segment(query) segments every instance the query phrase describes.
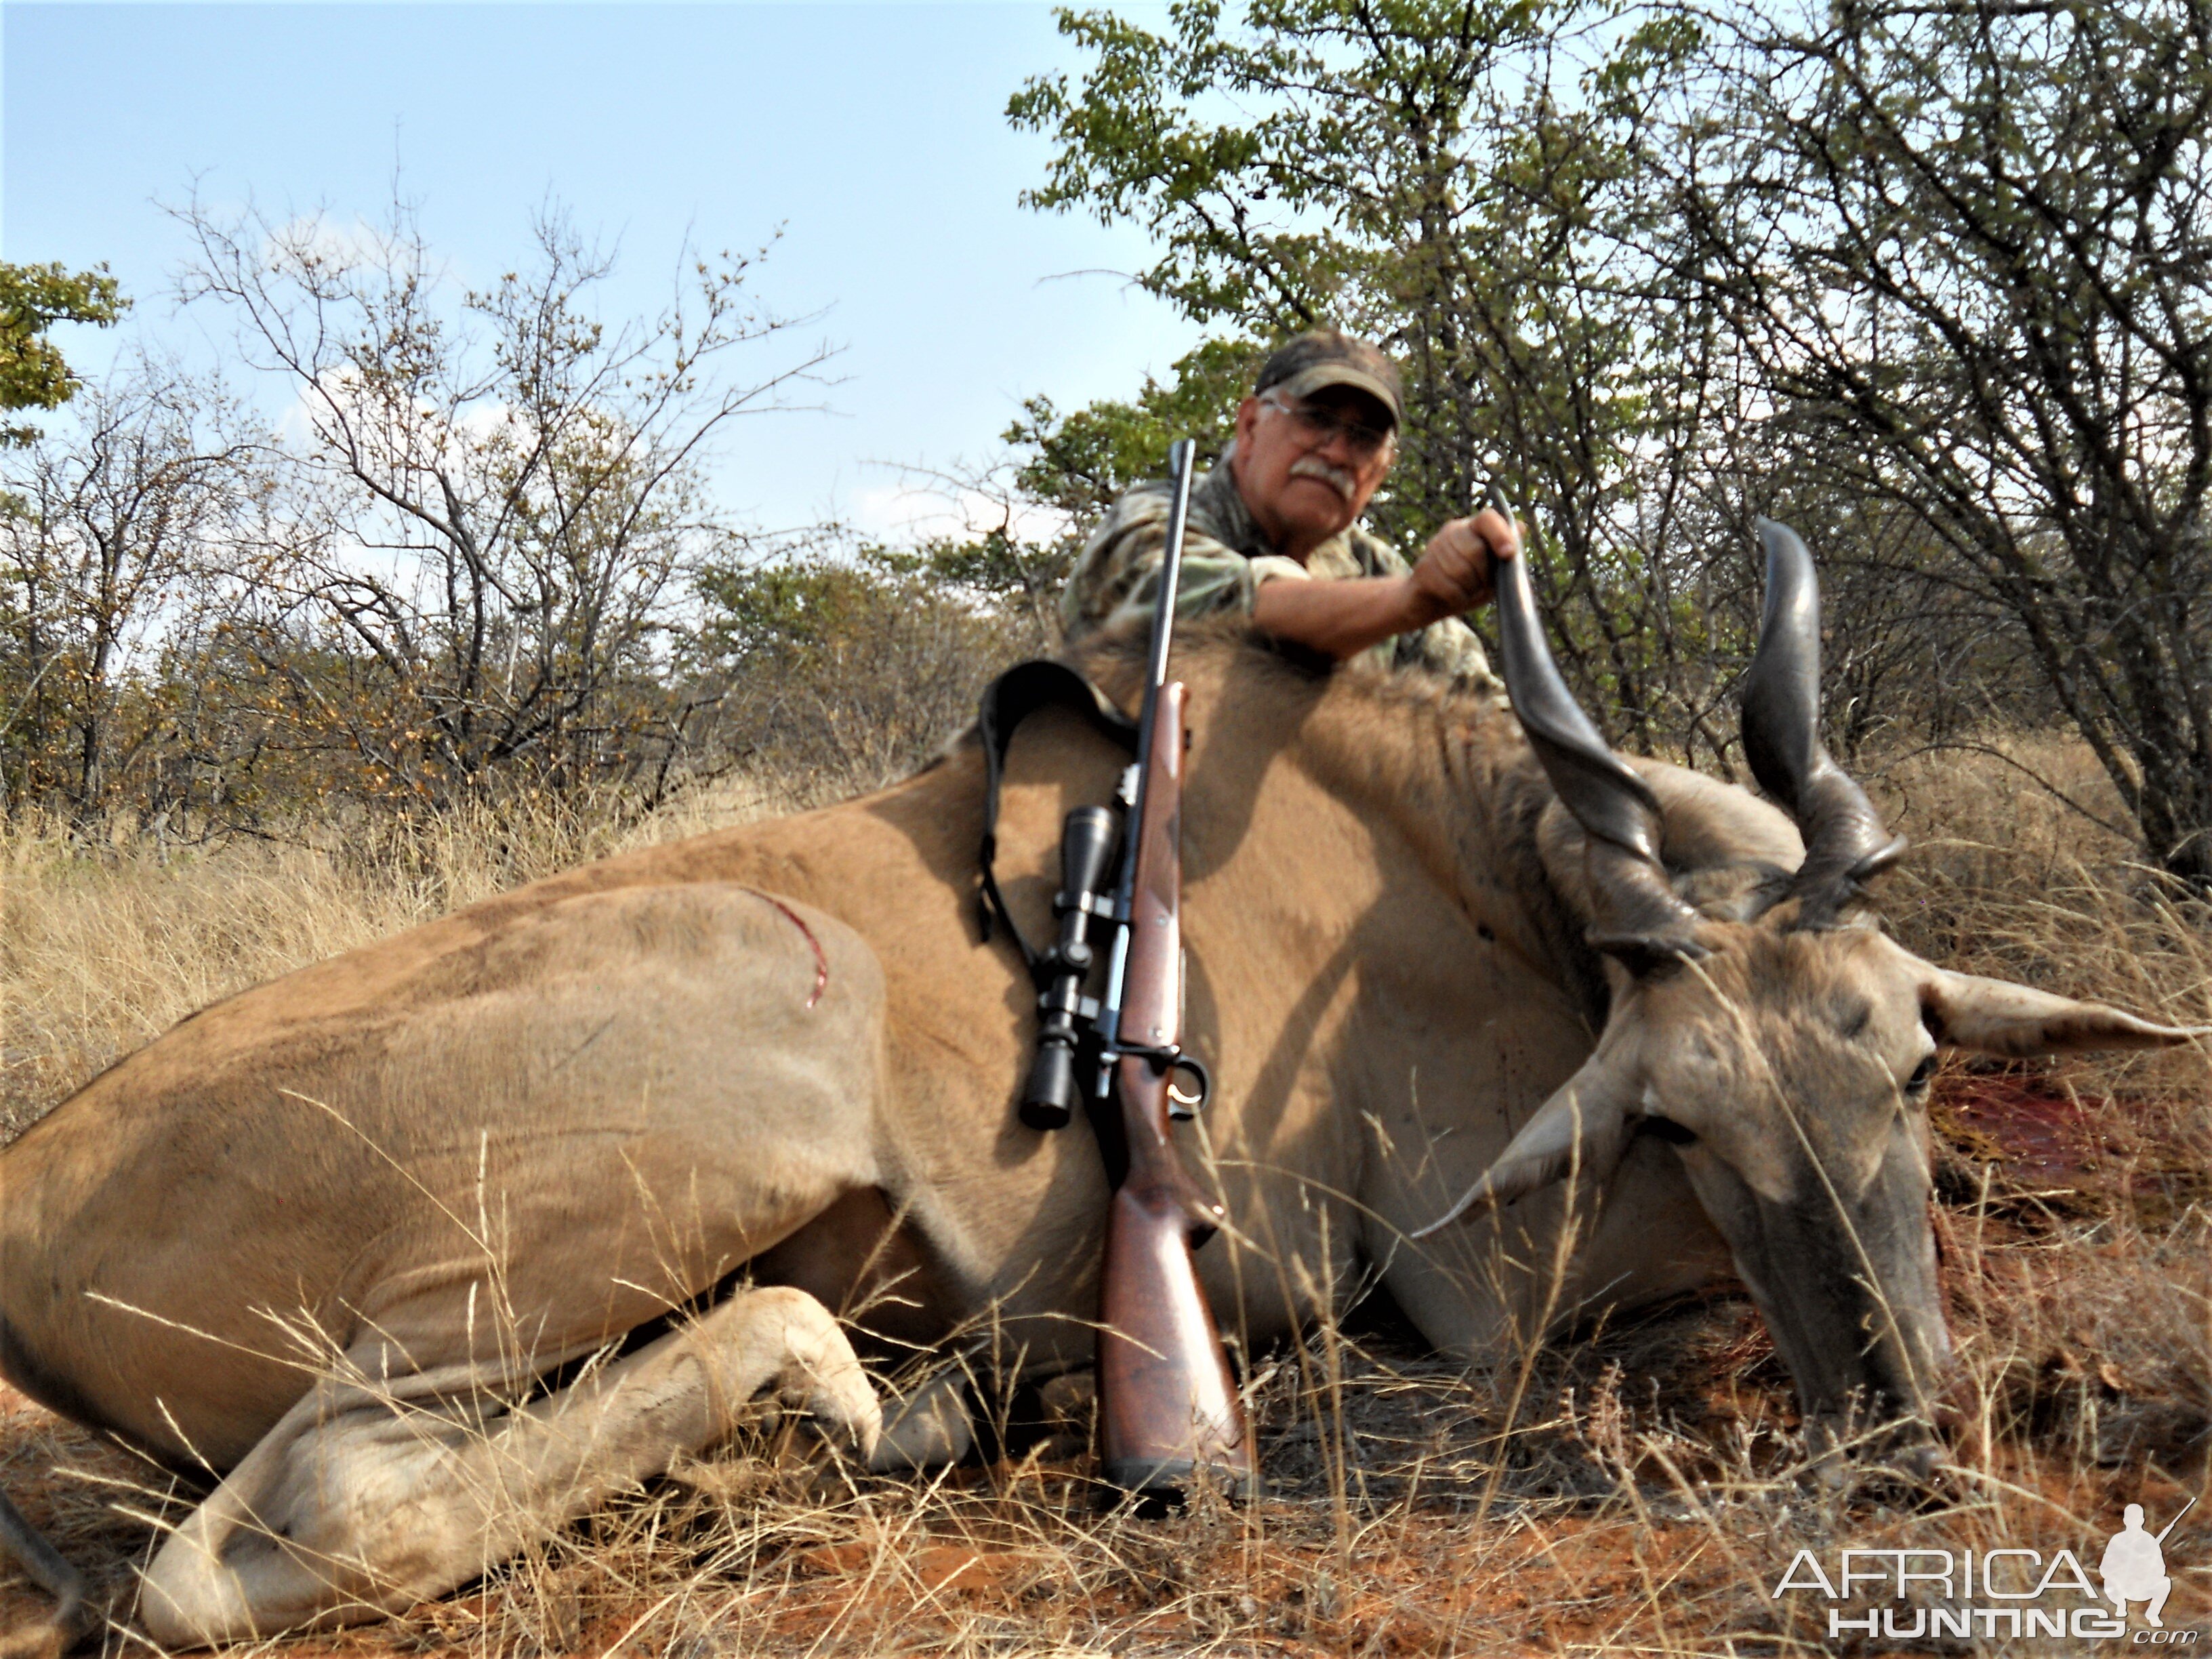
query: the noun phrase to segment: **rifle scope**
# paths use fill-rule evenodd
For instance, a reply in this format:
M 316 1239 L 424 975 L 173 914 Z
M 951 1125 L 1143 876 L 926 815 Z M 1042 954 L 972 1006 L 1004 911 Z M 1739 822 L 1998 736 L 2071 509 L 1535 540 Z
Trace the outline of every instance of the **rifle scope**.
M 1087 1081 L 1079 1077 L 1079 1055 L 1085 1012 L 1081 988 L 1097 956 L 1086 936 L 1093 915 L 1111 915 L 1111 896 L 1101 892 L 1118 834 L 1114 813 L 1106 807 L 1085 805 L 1071 810 L 1063 824 L 1061 886 L 1053 903 L 1060 930 L 1057 942 L 1042 963 L 1051 979 L 1038 998 L 1042 1015 L 1038 1051 L 1020 1097 L 1019 1115 L 1024 1125 L 1042 1131 L 1067 1126 L 1078 1104 L 1091 1091 Z

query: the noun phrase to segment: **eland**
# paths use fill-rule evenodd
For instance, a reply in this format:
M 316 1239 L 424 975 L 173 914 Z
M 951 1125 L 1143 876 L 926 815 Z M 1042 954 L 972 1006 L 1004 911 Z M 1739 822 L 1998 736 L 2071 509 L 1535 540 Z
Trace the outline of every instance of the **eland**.
M 1091 1133 L 1027 1130 L 1013 1109 L 1034 1030 L 1034 993 L 1012 952 L 979 936 L 975 905 L 985 762 L 973 737 L 906 783 L 828 810 L 647 848 L 538 883 L 212 1005 L 94 1079 L 0 1156 L 0 1372 L 36 1401 L 211 1483 L 144 1570 L 136 1615 L 163 1646 L 211 1644 L 370 1619 L 448 1592 L 621 1491 L 726 1437 L 752 1397 L 775 1389 L 879 1468 L 956 1459 L 969 1443 L 957 1391 L 939 1382 L 885 1407 L 875 1380 L 990 1322 L 994 1351 L 1016 1376 L 1042 1378 L 1088 1364 L 1109 1175 Z M 1788 531 L 1765 525 L 1770 581 L 1759 652 L 1744 692 L 1746 753 L 1773 805 L 1678 768 L 1611 754 L 1551 663 L 1518 561 L 1503 566 L 1499 618 L 1513 705 L 1352 669 L 1324 674 L 1235 634 L 1200 634 L 1177 654 L 1194 728 L 1182 822 L 1189 1045 L 1212 1065 L 1216 1101 L 1187 1146 L 1230 1218 L 1199 1263 L 1213 1305 L 1248 1351 L 1291 1336 L 1369 1271 L 1437 1349 L 1479 1363 L 1574 1319 L 1741 1279 L 1787 1362 L 1816 1444 L 1858 1413 L 1925 1437 L 1948 1354 L 1932 1237 L 1927 1090 L 1940 1045 L 2008 1055 L 2180 1042 L 2197 1033 L 1925 963 L 1887 937 L 1861 894 L 1902 848 L 1818 739 L 1818 609 L 1810 556 Z M 1123 756 L 1073 714 L 1046 710 L 1012 744 L 998 836 L 1011 904 L 1033 927 L 1045 917 L 1062 813 L 1109 794 Z M 0 1533 L 62 1603 L 16 1650 L 58 1647 L 80 1623 L 81 1580 L 0 1498 Z M 1126 707 L 1142 669 L 1131 641 L 1104 640 L 1075 661 Z

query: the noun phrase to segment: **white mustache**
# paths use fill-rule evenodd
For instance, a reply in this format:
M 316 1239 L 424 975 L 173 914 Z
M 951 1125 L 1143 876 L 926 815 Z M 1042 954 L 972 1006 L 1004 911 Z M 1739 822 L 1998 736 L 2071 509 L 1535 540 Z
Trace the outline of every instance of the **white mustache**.
M 1347 501 L 1354 499 L 1358 482 L 1352 474 L 1314 455 L 1306 455 L 1293 461 L 1289 469 L 1290 476 L 1314 477 L 1329 485 Z

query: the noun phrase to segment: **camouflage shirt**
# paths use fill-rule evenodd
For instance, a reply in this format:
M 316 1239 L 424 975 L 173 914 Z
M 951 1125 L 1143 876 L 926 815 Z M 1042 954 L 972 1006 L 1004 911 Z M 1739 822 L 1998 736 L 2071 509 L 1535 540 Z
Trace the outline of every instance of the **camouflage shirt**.
M 1225 453 L 1222 463 L 1193 486 L 1176 607 L 1179 620 L 1250 612 L 1258 586 L 1271 580 L 1330 580 L 1404 574 L 1410 566 L 1391 546 L 1356 526 L 1320 544 L 1303 565 L 1271 550 L 1240 495 Z M 1133 486 L 1121 495 L 1084 547 L 1060 598 L 1060 616 L 1070 641 L 1133 616 L 1149 618 L 1155 606 L 1170 507 L 1168 483 L 1156 480 Z M 1478 637 L 1460 618 L 1451 617 L 1381 642 L 1361 653 L 1359 659 L 1382 669 L 1424 667 L 1469 690 L 1502 691 Z

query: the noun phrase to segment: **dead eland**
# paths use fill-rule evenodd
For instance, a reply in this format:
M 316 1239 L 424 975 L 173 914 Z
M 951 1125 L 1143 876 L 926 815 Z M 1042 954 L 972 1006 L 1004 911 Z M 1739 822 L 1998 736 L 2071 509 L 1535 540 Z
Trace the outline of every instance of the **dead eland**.
M 979 939 L 974 908 L 984 763 L 972 738 L 907 783 L 833 809 L 636 852 L 545 880 L 213 1005 L 100 1075 L 0 1156 L 0 1371 L 33 1398 L 215 1483 L 147 1569 L 136 1613 L 158 1643 L 186 1647 L 370 1619 L 445 1591 L 724 1433 L 755 1395 L 779 1389 L 878 1467 L 957 1457 L 967 1437 L 954 1390 L 927 1388 L 886 1411 L 869 1375 L 989 1318 L 1019 1371 L 1039 1376 L 1087 1365 L 1108 1177 L 1091 1135 L 1025 1130 L 1013 1110 L 1033 1032 L 1032 992 L 1011 951 Z M 1178 654 L 1194 730 L 1183 817 L 1188 1028 L 1218 1085 L 1193 1162 L 1217 1182 L 1232 1225 L 1199 1260 L 1213 1304 L 1250 1345 L 1289 1336 L 1365 1266 L 1437 1348 L 1479 1361 L 1529 1330 L 1740 1276 L 1790 1364 L 1816 1441 L 1856 1411 L 1925 1429 L 1948 1353 L 1930 1224 L 1925 1088 L 1939 1043 L 2006 1054 L 2181 1042 L 2193 1033 L 1922 962 L 1887 939 L 1860 894 L 1899 849 L 1817 740 L 1817 601 L 1802 546 L 1771 526 L 1768 615 L 1746 701 L 1747 750 L 1777 807 L 1675 767 L 1613 757 L 1565 693 L 1521 589 L 1501 601 L 1514 714 L 1419 681 L 1314 672 L 1237 635 L 1200 637 Z M 1000 836 L 1013 905 L 1041 926 L 1062 813 L 1107 795 L 1123 757 L 1081 721 L 1048 712 L 1014 742 Z M 0 1499 L 0 1531 L 62 1603 L 9 1650 L 56 1648 L 77 1624 L 76 1575 Z M 1126 706 L 1140 668 L 1127 642 L 1103 642 L 1079 665 Z

